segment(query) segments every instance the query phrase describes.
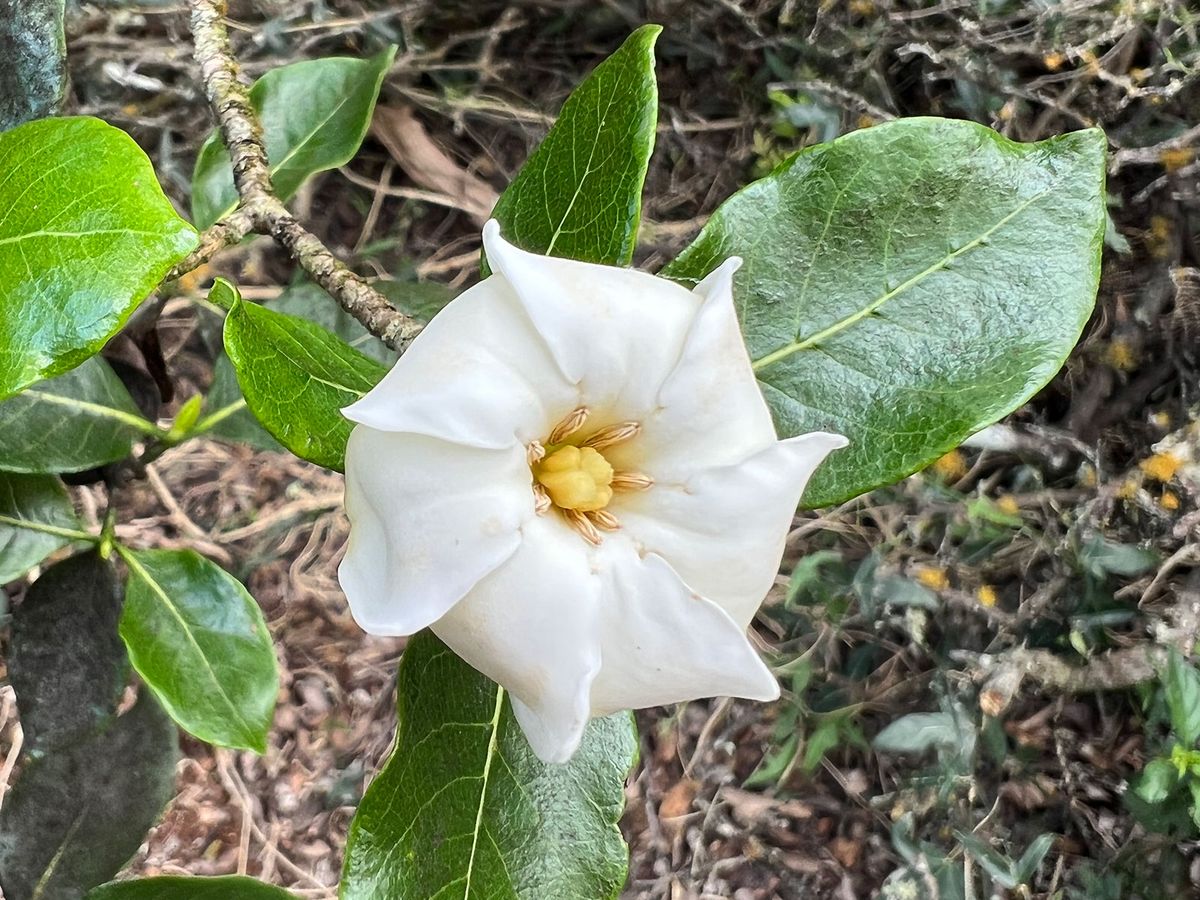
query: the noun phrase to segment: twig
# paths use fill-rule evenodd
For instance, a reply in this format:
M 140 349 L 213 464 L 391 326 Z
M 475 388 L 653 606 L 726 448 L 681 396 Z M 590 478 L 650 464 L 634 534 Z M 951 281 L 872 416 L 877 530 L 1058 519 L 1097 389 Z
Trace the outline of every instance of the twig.
M 1152 646 L 1137 646 L 1111 650 L 1094 656 L 1082 665 L 1075 665 L 1050 650 L 1017 647 L 994 654 L 978 654 L 962 651 L 953 652 L 951 657 L 970 666 L 976 679 L 985 682 L 979 697 L 980 706 L 988 716 L 999 716 L 1009 707 L 1026 678 L 1035 682 L 1045 691 L 1058 694 L 1073 694 L 1124 689 L 1158 678 L 1164 670 L 1173 648 L 1186 655 L 1191 653 L 1200 627 L 1200 593 L 1191 586 L 1179 590 L 1179 599 L 1171 611 L 1171 623 L 1164 622 L 1157 627 Z
M 224 21 L 227 0 L 190 0 L 191 20 L 196 61 L 200 66 L 205 92 L 231 160 L 234 180 L 239 198 L 238 209 L 203 233 L 199 247 L 168 275 L 174 279 L 208 261 L 220 249 L 238 241 L 252 232 L 271 236 L 292 255 L 296 262 L 352 316 L 390 347 L 403 351 L 420 330 L 421 324 L 400 312 L 381 294 L 339 260 L 318 238 L 306 230 L 275 195 L 260 122 L 250 103 L 248 90 L 238 77 L 238 72 Z

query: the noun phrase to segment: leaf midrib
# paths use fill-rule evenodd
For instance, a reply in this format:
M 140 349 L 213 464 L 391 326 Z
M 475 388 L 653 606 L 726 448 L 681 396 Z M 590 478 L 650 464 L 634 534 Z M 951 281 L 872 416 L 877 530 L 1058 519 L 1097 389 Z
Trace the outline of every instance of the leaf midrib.
M 1046 190 L 1032 196 L 1003 217 L 993 225 L 962 246 L 944 256 L 891 290 L 887 291 L 861 308 L 808 337 L 796 340 L 752 362 L 752 369 L 758 371 L 795 353 L 818 345 L 872 314 L 885 304 L 947 266 L 953 261 L 981 245 L 996 232 L 1033 204 L 1050 193 Z
M 18 395 L 35 397 L 49 403 L 75 409 L 81 412 L 89 413 L 99 418 L 108 418 L 120 422 L 145 434 L 158 436 L 164 433 L 157 425 L 128 412 L 88 401 L 31 388 Z
M 504 688 L 497 686 L 495 706 L 491 723 L 492 732 L 489 740 L 482 778 L 480 793 L 464 885 L 463 900 L 470 900 L 472 879 L 484 811 L 488 790 L 491 769 L 498 752 L 498 742 L 500 730 L 500 720 L 503 708 Z

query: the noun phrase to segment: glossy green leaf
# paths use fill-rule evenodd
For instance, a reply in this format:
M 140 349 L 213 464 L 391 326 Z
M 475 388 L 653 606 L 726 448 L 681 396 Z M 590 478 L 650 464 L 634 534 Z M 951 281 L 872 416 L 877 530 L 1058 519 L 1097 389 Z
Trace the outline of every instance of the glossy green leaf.
M 112 878 L 135 853 L 173 793 L 178 731 L 150 696 L 144 693 L 131 710 L 112 721 L 105 730 L 83 741 L 30 760 L 24 768 L 0 811 L 0 885 L 7 900 L 82 900 L 88 890 Z
M 272 69 L 256 81 L 250 91 L 250 102 L 260 116 L 274 190 L 281 201 L 291 198 L 308 176 L 345 164 L 354 156 L 366 134 L 382 83 L 397 50 L 393 46 L 368 59 L 332 57 L 296 63 Z M 202 146 L 193 176 L 192 213 L 196 224 L 203 229 L 232 212 L 237 202 L 230 161 L 219 135 L 215 131 Z
M 657 117 L 657 86 L 655 81 L 653 47 L 662 27 L 648 24 L 634 32 L 619 49 L 597 67 L 566 101 L 554 126 L 500 198 L 493 213 L 508 240 L 531 252 L 601 263 L 627 265 L 633 256 L 640 219 L 642 188 L 654 142 Z
M 725 201 L 698 237 L 662 274 L 691 283 L 732 255 L 745 259 L 735 282 L 735 297 L 755 371 L 782 436 L 827 429 L 849 436 L 850 447 L 833 454 L 813 478 L 803 500 L 807 506 L 829 505 L 910 474 L 1025 402 L 1057 372 L 1094 307 L 1104 226 L 1105 136 L 1098 130 L 1077 132 L 1034 144 L 1018 144 L 971 122 L 923 118 L 885 123 L 800 152 L 771 174 Z
M 150 161 L 128 135 L 94 118 L 46 118 L 0 133 L 0 399 L 28 385 L 69 370 L 99 350 L 168 271 L 197 244 L 196 231 L 176 214 L 157 182 Z
M 103 359 L 95 356 L 64 375 L 35 385 L 0 403 L 0 470 L 28 473 L 78 472 L 122 459 L 130 454 L 134 441 L 159 433 L 157 427 L 144 418 L 118 377 Z
M 434 897 L 450 900 L 580 898 L 599 900 L 615 897 L 625 881 L 627 857 L 617 824 L 623 807 L 623 781 L 636 748 L 636 736 L 628 714 L 593 721 L 576 756 L 566 765 L 543 764 L 532 753 L 515 720 L 505 692 L 470 668 L 428 631 L 410 640 L 398 672 L 398 727 L 395 751 L 363 798 L 349 835 L 341 897 L 345 900 L 427 900 Z
M 114 715 L 128 677 L 128 660 L 117 630 L 121 609 L 121 589 L 111 564 L 90 550 L 51 566 L 34 582 L 13 614 L 11 649 L 8 658 L 9 676 L 15 691 L 27 748 L 38 753 L 76 743 L 103 729 Z
M 242 876 L 197 877 L 163 876 L 114 882 L 98 887 L 88 893 L 87 900 L 296 900 L 295 895 L 280 888 Z
M 304 319 L 326 329 L 366 356 L 385 366 L 393 364 L 399 355 L 370 333 L 355 319 L 347 313 L 319 286 L 305 282 L 289 288 L 278 298 L 263 304 L 267 309 Z M 215 417 L 212 424 L 205 423 L 207 431 L 216 437 L 250 445 L 262 450 L 280 451 L 285 449 L 259 422 L 246 404 L 228 356 L 222 352 L 215 361 L 213 381 L 207 397 L 208 415 Z M 454 296 L 448 287 L 431 282 L 381 281 L 375 285 L 401 311 L 424 322 L 432 318 Z
M 272 640 L 258 604 L 235 578 L 192 550 L 159 550 L 135 551 L 117 547 L 130 572 L 120 630 L 135 669 L 175 721 L 194 736 L 213 744 L 264 752 L 274 709 L 279 680 Z
M 229 441 L 246 444 L 259 450 L 272 451 L 285 451 L 284 447 L 265 430 L 250 410 L 242 394 L 234 368 L 227 355 L 221 352 L 213 363 L 213 380 L 206 397 L 206 413 L 200 424 L 206 434 Z
M 236 299 L 226 318 L 224 330 L 225 349 L 234 366 L 243 395 L 258 420 L 281 443 L 299 457 L 341 471 L 351 425 L 340 412 L 368 391 L 387 373 L 385 368 L 335 335 L 308 321 Z M 221 280 L 212 290 L 232 293 L 236 289 Z
M 1173 731 L 1178 741 L 1188 748 L 1192 748 L 1200 738 L 1200 672 L 1175 649 L 1169 658 L 1167 671 L 1163 680 L 1167 704 Z
M 56 550 L 76 539 L 80 526 L 67 493 L 58 479 L 45 476 L 23 475 L 0 472 L 0 585 L 17 579 Z

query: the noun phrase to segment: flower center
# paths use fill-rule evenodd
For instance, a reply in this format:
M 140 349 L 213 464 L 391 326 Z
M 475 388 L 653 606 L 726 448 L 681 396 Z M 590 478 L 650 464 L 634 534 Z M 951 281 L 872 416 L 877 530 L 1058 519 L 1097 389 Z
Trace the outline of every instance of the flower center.
M 600 530 L 613 531 L 620 529 L 619 520 L 606 508 L 616 492 L 648 490 L 653 484 L 653 479 L 639 472 L 616 472 L 602 452 L 605 448 L 623 443 L 635 437 L 642 430 L 638 422 L 622 422 L 602 428 L 581 439 L 577 438 L 589 416 L 589 409 L 579 406 L 554 427 L 544 443 L 535 440 L 528 447 L 528 459 L 534 480 L 534 501 L 537 514 L 543 515 L 555 510 L 564 517 L 568 524 L 590 543 L 601 544 Z
M 553 504 L 560 508 L 588 512 L 600 510 L 607 506 L 613 495 L 612 482 L 614 474 L 613 467 L 599 451 L 591 447 L 566 445 L 552 452 L 534 466 L 534 477 L 546 490 Z

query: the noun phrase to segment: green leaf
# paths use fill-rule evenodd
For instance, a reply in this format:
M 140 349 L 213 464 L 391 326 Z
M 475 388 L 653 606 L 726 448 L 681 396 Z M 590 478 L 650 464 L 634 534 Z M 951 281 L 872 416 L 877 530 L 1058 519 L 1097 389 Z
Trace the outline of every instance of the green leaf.
M 75 744 L 102 729 L 114 715 L 128 677 L 128 661 L 116 627 L 121 613 L 121 590 L 111 564 L 89 550 L 49 567 L 33 584 L 13 614 L 12 643 L 8 659 L 9 675 L 15 691 L 28 750 L 39 752 Z
M 980 865 L 997 884 L 1009 890 L 1016 888 L 1019 883 L 1014 871 L 1014 864 L 1008 857 L 994 849 L 977 836 L 956 829 L 954 833 L 958 842 Z
M 157 183 L 150 161 L 126 133 L 88 116 L 37 120 L 0 134 L 0 399 L 33 383 L 68 371 L 99 350 L 168 271 L 198 243 L 195 230 L 178 216 Z
M 297 900 L 294 895 L 280 888 L 242 876 L 197 877 L 164 876 L 114 882 L 93 889 L 87 896 L 87 900 Z
M 310 321 L 332 333 L 379 364 L 391 366 L 399 355 L 372 335 L 355 319 L 347 313 L 319 286 L 304 282 L 287 289 L 278 299 L 263 304 L 269 309 Z M 262 450 L 280 451 L 285 449 L 257 420 L 246 404 L 228 356 L 221 353 L 214 362 L 214 375 L 207 399 L 213 423 L 203 422 L 204 430 L 219 438 L 248 444 Z M 449 288 L 432 282 L 380 281 L 375 285 L 398 309 L 422 321 L 430 320 L 453 296 Z M 233 291 L 227 299 L 232 303 Z
M 1114 542 L 1097 535 L 1080 547 L 1078 558 L 1081 566 L 1085 572 L 1097 578 L 1104 579 L 1110 574 L 1129 577 L 1137 576 L 1157 566 L 1160 557 L 1153 551 L 1133 545 Z
M 1164 681 L 1165 694 L 1173 730 L 1179 742 L 1189 748 L 1193 747 L 1200 738 L 1200 673 L 1177 650 L 1172 649 Z
M 223 440 L 246 444 L 263 451 L 281 451 L 285 449 L 262 426 L 250 411 L 237 382 L 237 375 L 227 355 L 222 352 L 217 356 L 213 366 L 213 380 L 206 398 L 207 413 L 198 426 L 206 433 Z
M 79 472 L 129 456 L 134 441 L 159 432 L 158 428 L 144 418 L 118 377 L 103 359 L 94 356 L 66 374 L 38 384 L 0 403 L 0 470 L 27 473 Z
M 136 670 L 178 725 L 202 740 L 219 745 L 265 752 L 267 733 L 271 725 L 279 680 L 272 640 L 258 604 L 235 578 L 192 550 L 133 551 L 118 545 L 118 551 L 131 571 L 119 630 Z
M 647 25 L 634 32 L 616 52 L 598 66 L 565 102 L 558 120 L 500 198 L 493 213 L 509 241 L 531 252 L 614 265 L 629 265 L 634 250 L 640 218 L 642 188 L 654 142 L 657 117 L 657 95 L 653 50 L 661 26 Z
M 173 793 L 178 732 L 150 695 L 144 693 L 132 709 L 114 720 L 106 730 L 86 740 L 32 759 L 25 767 L 0 812 L 0 882 L 7 900 L 81 900 L 89 889 L 112 878 L 134 854 Z
M 815 730 L 806 739 L 801 764 L 801 768 L 804 773 L 810 775 L 815 772 L 829 751 L 835 749 L 841 741 L 842 718 L 830 716 L 821 719 Z
M 1033 840 L 1014 866 L 1014 872 L 1018 884 L 1027 884 L 1031 881 L 1042 862 L 1056 840 L 1056 836 L 1052 833 L 1043 833 Z
M 310 175 L 343 165 L 354 156 L 366 134 L 382 83 L 391 65 L 397 48 L 393 46 L 368 59 L 333 57 L 296 63 L 269 70 L 250 89 L 250 105 L 259 113 L 274 188 L 279 199 L 287 201 Z M 237 199 L 229 157 L 218 133 L 212 133 L 198 155 L 192 183 L 192 217 L 199 227 L 206 228 L 236 209 Z
M 963 737 L 961 727 L 955 716 L 948 712 L 906 714 L 892 722 L 877 734 L 872 744 L 876 750 L 894 753 L 922 753 L 930 749 L 952 747 L 960 743 Z
M 897 480 L 929 464 L 970 435 L 1020 406 L 1058 372 L 1094 307 L 1104 226 L 1105 137 L 1095 129 L 1022 145 L 971 122 L 917 117 L 878 125 L 799 152 L 769 176 L 747 187 L 720 206 L 694 243 L 662 272 L 666 276 L 694 283 L 732 254 L 745 259 L 735 281 L 735 297 L 755 371 L 782 436 L 827 429 L 847 435 L 851 446 L 835 454 L 815 473 L 803 500 L 807 507 L 825 506 Z
M 255 416 L 276 439 L 299 457 L 339 471 L 343 468 L 346 443 L 352 426 L 340 412 L 372 388 L 384 375 L 387 369 L 331 333 L 311 322 L 241 301 L 238 296 L 226 318 L 224 330 L 225 349 L 234 366 L 243 395 Z M 230 284 L 220 280 L 213 290 L 237 294 Z
M 1168 758 L 1155 758 L 1146 765 L 1134 784 L 1133 789 L 1137 796 L 1146 802 L 1152 804 L 1163 803 L 1171 793 L 1179 781 L 1178 771 Z
M 394 754 L 365 794 L 349 834 L 341 900 L 428 900 L 432 898 L 522 898 L 584 898 L 598 900 L 615 897 L 626 879 L 627 857 L 617 824 L 623 805 L 623 780 L 637 743 L 629 716 L 619 715 L 592 722 L 579 753 L 566 765 L 542 764 L 532 753 L 513 716 L 505 692 L 470 668 L 427 631 L 410 640 L 398 670 L 398 729 Z
M 277 298 L 263 305 L 270 310 L 310 322 L 331 333 L 353 348 L 381 365 L 389 367 L 398 359 L 399 354 L 369 332 L 352 316 L 348 313 L 323 289 L 317 285 L 305 282 L 289 288 Z
M 80 524 L 76 518 L 70 499 L 60 481 L 51 477 L 0 473 L 0 585 L 17 579 L 56 550 L 78 538 Z

